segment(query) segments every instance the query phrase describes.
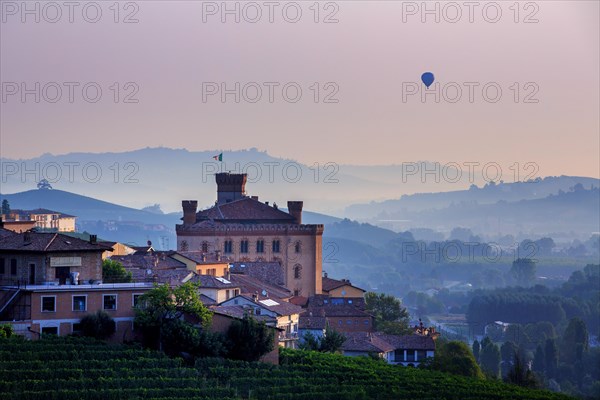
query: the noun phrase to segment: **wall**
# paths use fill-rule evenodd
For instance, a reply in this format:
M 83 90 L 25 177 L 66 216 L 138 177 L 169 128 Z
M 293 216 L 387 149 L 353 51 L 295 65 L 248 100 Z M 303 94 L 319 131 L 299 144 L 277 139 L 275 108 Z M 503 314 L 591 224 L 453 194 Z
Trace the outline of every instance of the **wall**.
M 328 293 L 330 297 L 340 297 L 359 298 L 363 298 L 365 292 L 362 290 L 351 285 L 345 285 L 338 288 L 329 291 Z M 343 291 L 346 294 L 342 294 Z
M 244 229 L 212 230 L 205 232 L 193 231 L 187 232 L 178 230 L 178 250 L 200 251 L 204 242 L 208 243 L 209 254 L 219 249 L 224 257 L 228 257 L 236 262 L 251 261 L 280 261 L 284 268 L 285 287 L 293 292 L 298 290 L 298 295 L 307 297 L 316 294 L 320 294 L 322 289 L 321 281 L 322 271 L 322 225 L 283 225 L 279 226 L 264 224 L 247 225 Z M 227 239 L 233 241 L 233 253 L 224 253 L 224 243 Z M 280 240 L 280 252 L 275 254 L 272 250 L 272 240 Z M 248 253 L 241 253 L 241 240 L 248 240 Z M 264 240 L 264 253 L 258 253 L 256 249 L 258 240 Z M 300 279 L 294 278 L 294 268 L 297 264 L 301 266 Z M 296 242 L 300 242 L 300 253 L 295 252 Z

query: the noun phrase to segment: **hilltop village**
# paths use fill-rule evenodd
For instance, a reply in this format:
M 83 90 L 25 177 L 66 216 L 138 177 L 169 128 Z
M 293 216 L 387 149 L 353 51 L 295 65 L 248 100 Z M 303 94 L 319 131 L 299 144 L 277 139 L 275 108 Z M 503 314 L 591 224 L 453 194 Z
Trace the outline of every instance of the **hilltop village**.
M 34 340 L 46 334 L 65 336 L 81 332 L 81 319 L 85 315 L 101 311 L 107 313 L 115 321 L 116 329 L 110 340 L 125 342 L 136 340 L 135 313 L 141 296 L 159 285 L 167 284 L 174 289 L 189 282 L 195 283 L 202 303 L 210 310 L 212 317 L 210 329 L 216 332 L 226 332 L 232 322 L 250 316 L 274 330 L 274 350 L 262 357 L 262 361 L 278 363 L 277 348 L 298 348 L 307 337 L 322 339 L 330 332 L 342 334 L 344 339 L 339 351 L 348 356 L 375 355 L 388 363 L 414 366 L 434 355 L 437 332 L 420 324 L 413 327 L 408 334 L 394 335 L 376 331 L 374 316 L 366 310 L 365 290 L 353 285 L 349 279 L 329 277 L 322 267 L 322 237 L 325 226 L 318 224 L 304 224 L 302 220 L 303 201 L 287 201 L 287 212 L 274 203 L 260 201 L 258 196 L 246 195 L 246 174 L 218 173 L 216 177 L 217 197 L 212 207 L 200 211 L 196 200 L 182 200 L 183 222 L 177 225 L 177 250 L 165 251 L 154 250 L 151 241 L 142 247 L 100 239 L 95 235 L 74 234 L 74 217 L 50 210 L 15 210 L 9 215 L 4 215 L 0 235 L 0 324 L 9 323 L 17 334 Z M 107 260 L 120 264 L 131 278 L 126 282 L 103 282 L 103 266 Z

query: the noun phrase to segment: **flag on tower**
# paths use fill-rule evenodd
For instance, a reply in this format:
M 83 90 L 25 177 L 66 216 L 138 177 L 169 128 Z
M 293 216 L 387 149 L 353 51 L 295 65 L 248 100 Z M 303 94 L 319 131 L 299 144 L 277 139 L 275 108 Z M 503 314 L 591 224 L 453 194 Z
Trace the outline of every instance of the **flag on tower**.
M 218 154 L 220 155 L 213 156 L 213 159 L 217 161 L 222 161 L 223 155 L 223 153 Z

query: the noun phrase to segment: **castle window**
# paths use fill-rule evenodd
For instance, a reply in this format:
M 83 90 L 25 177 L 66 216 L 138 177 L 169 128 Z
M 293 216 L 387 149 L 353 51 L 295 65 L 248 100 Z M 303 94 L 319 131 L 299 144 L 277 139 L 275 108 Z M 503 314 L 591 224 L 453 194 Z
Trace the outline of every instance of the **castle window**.
M 264 253 L 264 240 L 257 240 L 256 247 L 256 252 L 259 253 Z
M 301 251 L 301 244 L 299 241 L 295 243 L 295 253 L 300 253 Z
M 188 251 L 189 245 L 188 247 L 188 242 L 186 240 L 182 240 L 184 241 L 181 241 L 180 245 L 181 251 Z
M 240 252 L 243 253 L 248 253 L 248 251 L 249 245 L 248 240 L 242 240 L 240 244 Z
M 224 253 L 225 253 L 229 254 L 233 252 L 233 244 L 231 240 L 228 240 L 224 242 Z
M 280 253 L 280 240 L 273 240 L 272 245 L 272 252 L 275 253 Z
M 295 267 L 294 265 L 294 278 L 296 279 L 300 279 L 301 277 L 301 271 L 302 267 L 300 265 L 296 265 Z
M 297 289 L 295 289 L 294 292 L 294 296 L 298 296 L 300 295 L 300 291 Z
M 208 253 L 208 244 L 207 242 L 203 242 L 202 245 L 202 252 L 204 253 Z

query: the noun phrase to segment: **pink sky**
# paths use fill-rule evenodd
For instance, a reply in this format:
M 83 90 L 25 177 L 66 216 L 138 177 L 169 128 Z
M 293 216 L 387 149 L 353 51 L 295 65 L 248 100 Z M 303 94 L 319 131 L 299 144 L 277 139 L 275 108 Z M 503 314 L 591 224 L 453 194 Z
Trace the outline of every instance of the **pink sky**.
M 422 160 L 446 162 L 493 161 L 506 165 L 531 161 L 540 165 L 539 176 L 564 174 L 598 177 L 600 161 L 599 86 L 599 5 L 597 1 L 536 1 L 538 23 L 522 23 L 523 18 L 535 10 L 520 3 L 519 23 L 514 22 L 513 2 L 501 2 L 502 17 L 497 24 L 484 21 L 481 2 L 469 24 L 466 7 L 460 22 L 434 21 L 432 16 L 423 24 L 419 15 L 403 17 L 402 2 L 336 1 L 338 23 L 314 23 L 311 2 L 300 2 L 303 13 L 299 23 L 286 23 L 280 10 L 287 2 L 281 2 L 272 24 L 264 19 L 259 22 L 221 23 L 218 14 L 203 22 L 202 2 L 140 1 L 135 16 L 140 23 L 113 23 L 112 2 L 103 3 L 100 23 L 84 22 L 80 9 L 75 11 L 73 23 L 55 23 L 26 21 L 4 8 L 0 36 L 2 95 L 0 157 L 27 158 L 47 153 L 123 151 L 150 146 L 184 147 L 190 150 L 260 148 L 274 155 L 293 158 L 307 163 L 394 164 Z M 272 104 L 264 97 L 257 103 L 227 101 L 223 105 L 216 95 L 202 102 L 202 82 L 234 83 L 297 82 L 304 91 L 301 101 L 288 104 L 277 90 Z M 26 83 L 98 82 L 104 93 L 96 104 L 85 102 L 76 88 L 74 102 L 69 104 L 65 88 L 62 99 L 53 104 L 43 99 L 36 104 L 31 94 L 23 104 L 18 95 L 7 96 L 9 82 Z M 432 71 L 442 86 L 454 81 L 464 88 L 460 102 L 421 102 L 418 95 L 402 100 L 402 82 L 418 82 L 423 71 Z M 113 103 L 110 87 L 113 82 L 136 82 L 138 104 Z M 311 84 L 333 82 L 338 86 L 337 104 L 313 103 Z M 495 81 L 503 90 L 501 101 L 491 104 L 482 97 L 481 87 Z M 537 103 L 523 103 L 528 81 L 538 88 Z M 465 82 L 478 82 L 474 100 L 470 104 Z M 514 103 L 511 84 L 520 82 L 520 102 Z M 336 9 L 322 4 L 320 18 Z M 133 10 L 121 10 L 119 20 Z

